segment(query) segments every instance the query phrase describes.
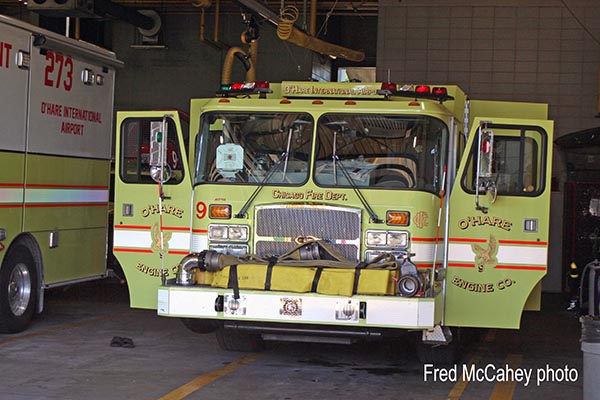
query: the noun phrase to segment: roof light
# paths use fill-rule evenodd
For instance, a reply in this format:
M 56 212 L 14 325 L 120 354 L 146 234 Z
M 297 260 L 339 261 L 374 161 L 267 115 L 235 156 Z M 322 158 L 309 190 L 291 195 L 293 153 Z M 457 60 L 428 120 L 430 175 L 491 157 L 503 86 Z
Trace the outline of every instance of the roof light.
M 397 86 L 395 83 L 389 82 L 383 82 L 381 86 L 381 90 L 390 90 L 394 91 L 397 90 Z
M 420 85 L 416 87 L 415 90 L 416 93 L 430 93 L 431 91 L 430 86 L 424 85 Z
M 437 95 L 446 96 L 447 94 L 447 88 L 443 87 L 433 87 L 432 92 L 433 94 Z
M 230 86 L 230 90 L 242 90 L 244 86 L 244 83 L 232 83 Z

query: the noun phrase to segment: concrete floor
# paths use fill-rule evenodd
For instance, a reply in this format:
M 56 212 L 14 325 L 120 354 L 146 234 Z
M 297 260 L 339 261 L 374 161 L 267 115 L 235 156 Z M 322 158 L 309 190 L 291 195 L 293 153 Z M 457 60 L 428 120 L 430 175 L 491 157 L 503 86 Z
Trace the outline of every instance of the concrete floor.
M 283 400 L 330 399 L 495 399 L 581 399 L 583 391 L 582 354 L 579 341 L 581 331 L 577 316 L 566 312 L 560 296 L 545 296 L 543 312 L 526 314 L 520 331 L 482 330 L 478 340 L 471 343 L 457 366 L 458 374 L 470 365 L 496 372 L 488 382 L 484 376 L 465 382 L 453 378 L 450 367 L 437 373 L 451 376 L 443 383 L 439 374 L 434 382 L 431 374 L 425 379 L 425 367 L 416 361 L 414 351 L 403 342 L 346 346 L 321 344 L 270 343 L 262 353 L 225 352 L 219 349 L 214 335 L 198 335 L 188 331 L 178 320 L 157 317 L 154 311 L 129 309 L 127 289 L 111 279 L 48 292 L 45 312 L 36 318 L 28 331 L 15 335 L 0 335 L 0 399 L 28 400 L 35 399 L 179 399 L 228 400 L 277 399 Z M 504 382 L 495 374 L 506 366 L 532 373 L 530 382 Z M 550 370 L 556 374 L 567 368 L 574 382 L 544 380 L 537 385 L 537 374 Z M 129 337 L 134 341 L 135 348 L 110 347 L 113 336 Z

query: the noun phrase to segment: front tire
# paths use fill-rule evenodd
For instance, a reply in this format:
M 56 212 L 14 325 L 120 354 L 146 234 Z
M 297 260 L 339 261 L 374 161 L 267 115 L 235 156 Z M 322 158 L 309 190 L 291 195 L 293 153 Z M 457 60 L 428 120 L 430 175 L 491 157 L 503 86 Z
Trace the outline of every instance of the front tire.
M 34 259 L 27 247 L 21 244 L 17 244 L 10 249 L 7 255 L 0 271 L 0 332 L 5 333 L 15 333 L 23 331 L 27 328 L 31 321 L 35 310 L 37 285 L 37 274 Z
M 235 329 L 228 329 L 221 327 L 216 332 L 217 341 L 221 349 L 227 351 L 249 352 L 253 352 L 262 350 L 264 346 L 264 342 L 259 334 L 253 334 Z

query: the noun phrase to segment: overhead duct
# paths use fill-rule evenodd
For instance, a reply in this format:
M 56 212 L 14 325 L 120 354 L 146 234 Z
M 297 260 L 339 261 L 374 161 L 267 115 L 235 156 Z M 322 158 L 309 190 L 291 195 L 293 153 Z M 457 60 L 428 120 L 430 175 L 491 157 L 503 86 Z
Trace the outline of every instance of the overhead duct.
M 365 56 L 364 52 L 354 50 L 329 43 L 308 34 L 294 26 L 299 14 L 298 9 L 290 5 L 282 10 L 281 17 L 263 4 L 255 0 L 238 0 L 238 2 L 259 14 L 273 24 L 278 27 L 277 32 L 279 38 L 307 49 L 332 57 L 345 59 L 351 61 L 360 62 L 364 60 Z

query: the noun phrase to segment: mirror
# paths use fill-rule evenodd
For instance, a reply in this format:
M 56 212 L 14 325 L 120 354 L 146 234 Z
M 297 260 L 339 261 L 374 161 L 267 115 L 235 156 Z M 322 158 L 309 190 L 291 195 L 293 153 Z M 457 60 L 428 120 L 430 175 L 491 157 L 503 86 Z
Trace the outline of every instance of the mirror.
M 156 182 L 165 183 L 172 177 L 172 170 L 166 161 L 167 159 L 167 146 L 164 144 L 167 143 L 167 122 L 165 116 L 162 121 L 152 121 L 150 127 L 150 145 L 149 154 L 150 176 Z
M 480 205 L 479 196 L 481 192 L 485 193 L 489 203 L 492 204 L 496 201 L 497 194 L 497 190 L 493 175 L 494 143 L 494 135 L 492 131 L 488 129 L 488 122 L 482 122 L 479 127 L 478 132 L 478 146 L 477 159 L 476 182 L 476 191 L 475 195 L 476 209 L 486 214 L 489 208 Z

